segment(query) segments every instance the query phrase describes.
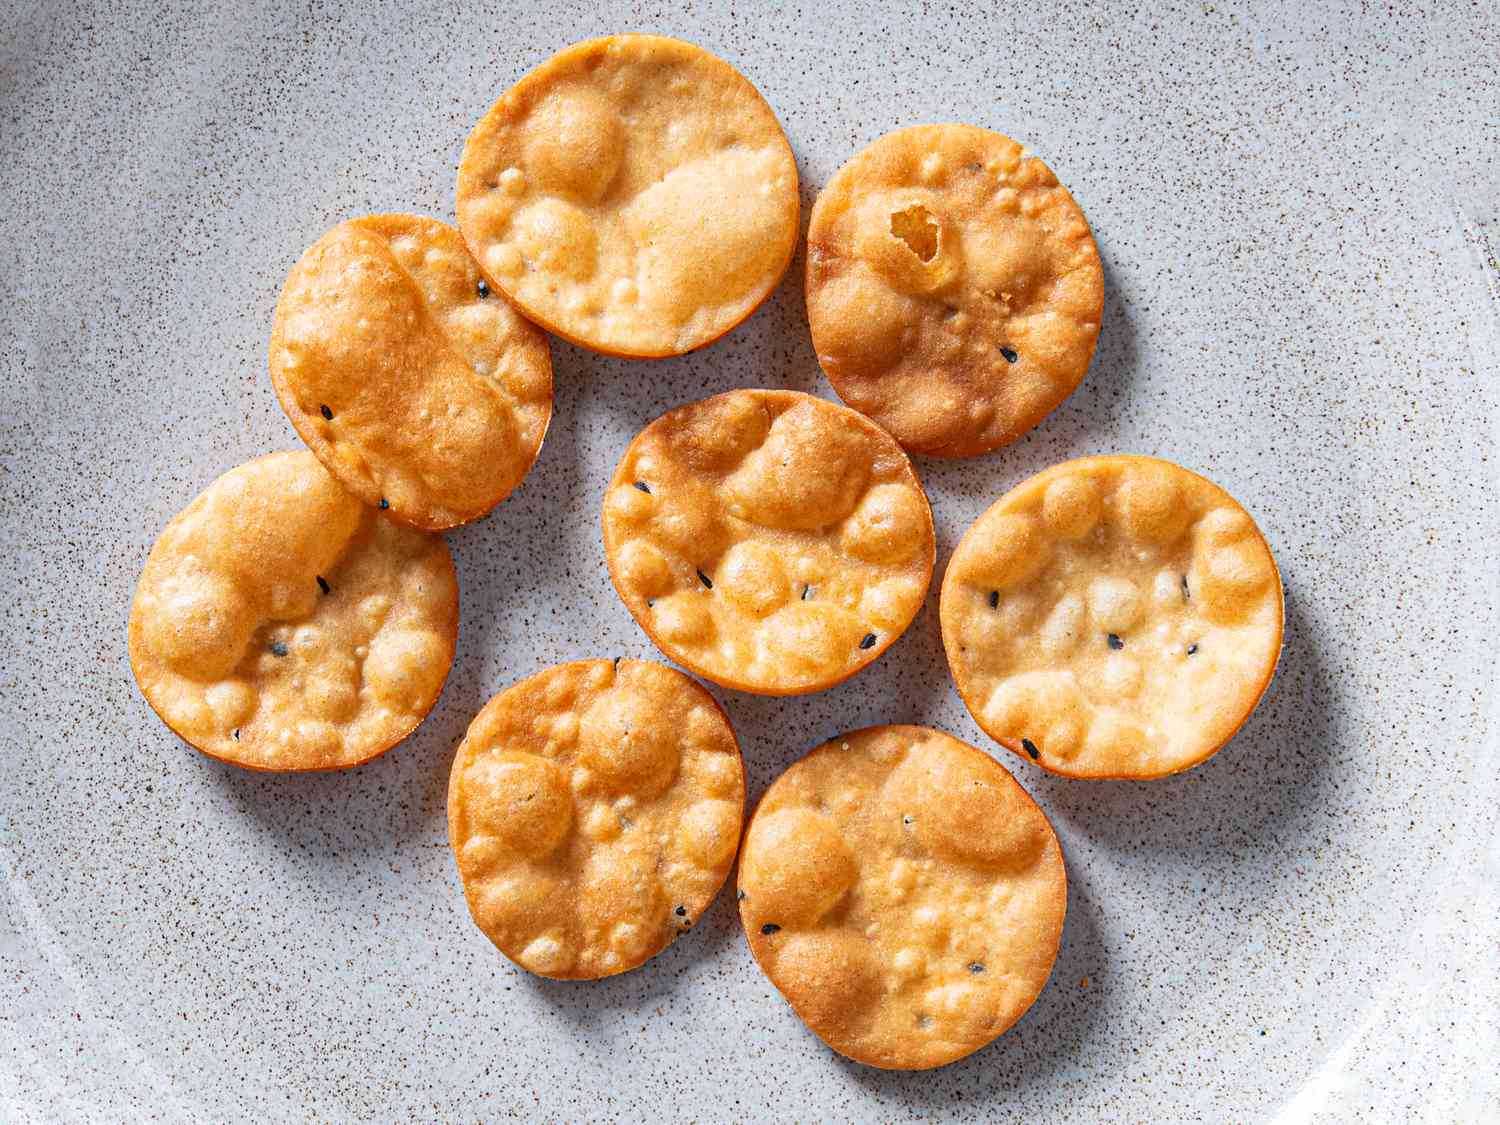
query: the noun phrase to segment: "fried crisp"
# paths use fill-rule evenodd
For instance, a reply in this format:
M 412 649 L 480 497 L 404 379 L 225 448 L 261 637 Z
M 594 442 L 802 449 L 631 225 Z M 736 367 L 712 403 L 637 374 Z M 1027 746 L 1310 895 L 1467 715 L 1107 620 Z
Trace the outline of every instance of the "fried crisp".
M 909 451 L 940 457 L 969 457 L 1011 442 L 1036 425 L 1074 390 L 1087 370 L 1099 334 L 1103 295 L 1102 267 L 1090 228 L 1080 208 L 1044 163 L 999 133 L 967 125 L 948 124 L 904 128 L 879 138 L 843 165 L 820 195 L 811 213 L 806 266 L 806 300 L 814 343 L 822 369 L 845 402 L 883 424 Z
M 706 690 L 682 673 L 653 662 L 603 659 L 561 664 L 523 680 L 492 698 L 470 726 L 453 763 L 448 792 L 449 834 L 471 914 L 479 927 L 506 956 L 533 973 L 553 978 L 588 979 L 622 973 L 643 963 L 696 923 L 718 893 L 736 854 L 743 815 L 744 773 L 736 739 L 726 716 Z
M 148 555 L 128 620 L 131 668 L 146 699 L 168 726 L 203 753 L 248 768 L 286 771 L 341 768 L 365 762 L 397 744 L 418 725 L 437 699 L 453 659 L 458 623 L 457 585 L 451 558 L 442 538 L 399 525 L 359 503 L 305 451 L 266 455 L 223 474 L 167 525 Z
M 955 549 L 942 585 L 940 618 L 948 661 L 961 696 L 981 728 L 1004 745 L 1054 772 L 1077 777 L 1150 778 L 1178 772 L 1204 761 L 1225 744 L 1253 710 L 1271 680 L 1280 651 L 1283 625 L 1282 588 L 1268 544 L 1249 515 L 1225 491 L 1202 477 L 1166 461 L 1141 456 L 1104 456 L 1065 462 L 1022 482 L 981 515 Z
M 605 555 L 616 590 L 642 627 L 670 658 L 722 686 L 763 694 L 786 695 L 820 690 L 845 679 L 877 658 L 906 629 L 920 607 L 931 576 L 935 544 L 930 508 L 910 461 L 886 432 L 851 410 L 796 391 L 738 390 L 680 407 L 653 421 L 633 440 L 615 470 L 603 508 Z
M 692 44 L 656 35 L 622 35 L 580 42 L 553 56 L 507 91 L 471 132 L 459 168 L 457 207 L 460 229 L 491 281 L 503 289 L 532 320 L 577 344 L 611 354 L 635 357 L 674 356 L 714 341 L 743 320 L 772 292 L 791 260 L 798 233 L 799 204 L 795 161 L 779 122 L 756 88 L 728 63 Z
M 851 733 L 818 747 L 783 773 L 763 796 L 747 832 L 739 869 L 740 915 L 754 958 L 801 1018 L 833 1049 L 860 1062 L 896 1070 L 945 1065 L 984 1046 L 1009 1028 L 1033 1002 L 1048 979 L 1059 946 L 1066 907 L 1066 877 L 1061 850 L 1046 816 L 1009 774 L 988 755 L 941 732 L 917 726 L 882 726 Z
M 433 531 L 483 517 L 519 485 L 539 453 L 552 411 L 552 372 L 547 338 L 489 287 L 455 229 L 432 218 L 388 213 L 344 222 L 323 235 L 291 270 L 277 304 L 269 356 L 271 379 L 282 405 L 300 435 L 331 473 L 365 503 L 385 508 L 399 521 Z

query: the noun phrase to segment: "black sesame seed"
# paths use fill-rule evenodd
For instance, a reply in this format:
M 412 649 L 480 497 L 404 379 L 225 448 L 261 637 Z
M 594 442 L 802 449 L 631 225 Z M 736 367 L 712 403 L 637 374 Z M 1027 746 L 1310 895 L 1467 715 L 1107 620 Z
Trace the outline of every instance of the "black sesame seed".
M 741 889 L 737 891 L 736 901 L 743 901 L 748 897 L 745 891 Z
M 654 607 L 654 599 L 648 599 L 646 603 L 649 609 Z
M 482 278 L 477 282 L 477 291 L 480 298 L 484 299 L 490 297 L 490 288 L 486 280 Z
M 239 728 L 235 728 L 232 732 L 232 736 L 236 741 L 240 740 L 240 732 Z
M 989 608 L 997 608 L 999 600 L 999 593 L 997 589 L 990 592 L 988 599 Z
M 682 917 L 686 915 L 686 908 L 682 905 L 678 905 L 674 912 L 677 916 Z
M 288 649 L 285 643 L 279 642 L 272 642 L 270 646 L 270 650 L 276 657 L 284 657 L 288 655 Z
M 1181 588 L 1184 601 L 1191 598 L 1187 575 L 1184 574 L 1181 579 Z
M 1187 646 L 1186 652 L 1189 656 L 1193 655 L 1198 651 L 1198 647 L 1197 643 L 1192 643 Z
M 772 935 L 780 931 L 781 927 L 777 924 L 771 923 L 766 923 L 761 928 L 761 933 L 767 936 Z
M 1108 647 L 1116 651 L 1124 648 L 1124 641 L 1116 634 L 1110 632 L 1107 636 Z
M 1024 738 L 1021 740 L 1024 749 L 1029 756 L 1034 760 L 1039 760 L 1039 750 L 1035 744 L 1029 739 Z
M 700 568 L 697 572 L 697 576 L 705 588 L 709 589 L 713 589 L 713 582 Z
M 913 817 L 909 815 L 905 815 L 902 819 L 904 825 L 911 825 L 913 822 Z
M 316 578 L 317 583 L 322 593 L 327 596 L 331 591 L 331 587 L 327 581 L 323 576 L 319 575 Z
M 616 656 L 613 660 L 613 667 L 617 670 L 622 657 Z
M 1000 351 L 1007 362 L 1013 364 L 1017 362 L 1019 358 L 1018 352 L 1007 346 L 1001 346 Z
M 385 498 L 381 498 L 379 502 L 379 508 L 382 510 L 387 510 L 390 506 L 389 501 Z
M 811 586 L 805 584 L 801 593 L 800 600 L 807 600 L 810 595 L 811 590 Z
M 320 413 L 325 420 L 331 421 L 333 417 L 333 414 L 330 408 L 327 404 L 320 404 Z
M 651 490 L 645 481 L 637 481 L 633 483 L 635 488 L 644 493 L 650 494 Z
M 877 641 L 877 636 L 873 632 L 865 635 L 858 645 L 861 650 L 866 650 L 874 646 Z
M 976 974 L 982 973 L 986 970 L 984 964 L 978 961 L 969 963 L 968 969 L 971 973 Z

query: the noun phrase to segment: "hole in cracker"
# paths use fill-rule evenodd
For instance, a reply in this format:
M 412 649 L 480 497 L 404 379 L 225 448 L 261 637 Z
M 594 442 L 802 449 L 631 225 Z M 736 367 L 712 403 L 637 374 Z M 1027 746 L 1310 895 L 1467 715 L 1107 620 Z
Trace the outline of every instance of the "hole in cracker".
M 919 204 L 914 204 L 904 210 L 892 213 L 890 217 L 890 229 L 893 236 L 900 238 L 917 257 L 924 262 L 932 261 L 937 251 L 939 227 L 926 208 Z

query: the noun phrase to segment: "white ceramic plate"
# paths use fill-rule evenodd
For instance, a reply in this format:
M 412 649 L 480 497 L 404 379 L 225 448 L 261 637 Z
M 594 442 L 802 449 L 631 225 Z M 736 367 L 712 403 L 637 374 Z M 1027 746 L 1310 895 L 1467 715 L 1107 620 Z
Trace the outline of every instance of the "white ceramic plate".
M 1463 1120 L 1495 1119 L 1500 937 L 1496 428 L 1500 51 L 1493 5 L 1436 5 L 1430 18 L 1332 6 L 1148 5 L 1112 19 L 1086 5 L 895 9 L 855 3 L 669 11 L 629 4 L 475 5 L 15 4 L 0 18 L 1 623 L 0 1119 L 25 1121 L 474 1120 Z M 695 930 L 641 970 L 595 985 L 548 984 L 514 970 L 468 921 L 446 841 L 442 796 L 452 748 L 482 701 L 517 677 L 572 656 L 654 653 L 608 585 L 597 527 L 603 484 L 628 436 L 671 404 L 744 384 L 803 388 L 827 396 L 806 332 L 797 265 L 774 301 L 719 345 L 674 362 L 629 364 L 556 344 L 557 414 L 539 465 L 494 517 L 450 536 L 463 582 L 461 651 L 445 696 L 413 740 L 369 766 L 333 777 L 255 776 L 193 754 L 164 730 L 133 688 L 125 656 L 125 614 L 141 562 L 162 524 L 222 470 L 267 450 L 297 446 L 265 375 L 265 345 L 278 284 L 305 247 L 336 221 L 373 210 L 412 209 L 451 219 L 454 166 L 468 128 L 507 84 L 559 46 L 587 35 L 645 27 L 717 49 L 753 78 L 782 118 L 801 161 L 805 205 L 848 154 L 888 128 L 928 120 L 972 120 L 1021 138 L 1049 160 L 1095 224 L 1109 285 L 1102 344 L 1083 388 L 1026 440 L 975 462 L 919 464 L 940 524 L 939 567 L 971 518 L 1016 481 L 1065 456 L 1117 450 L 1165 455 L 1220 481 L 1255 514 L 1271 540 L 1288 586 L 1287 644 L 1276 683 L 1240 736 L 1208 765 L 1149 785 L 1067 782 L 1003 756 L 1056 821 L 1072 876 L 1067 930 L 1052 982 L 1027 1017 L 992 1047 L 936 1073 L 887 1074 L 842 1061 L 810 1035 L 752 965 L 726 895 Z M 879 664 L 832 692 L 781 701 L 717 692 L 739 728 L 757 795 L 788 761 L 838 730 L 886 720 L 930 723 L 985 746 L 950 686 L 937 638 L 936 585 L 921 618 Z

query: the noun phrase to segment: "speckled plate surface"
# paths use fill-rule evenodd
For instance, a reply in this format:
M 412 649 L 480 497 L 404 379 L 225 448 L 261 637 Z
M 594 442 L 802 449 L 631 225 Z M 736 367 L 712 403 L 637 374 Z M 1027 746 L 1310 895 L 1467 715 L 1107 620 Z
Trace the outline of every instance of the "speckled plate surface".
M 8 1121 L 549 1120 L 1479 1121 L 1495 1111 L 1500 999 L 1500 740 L 1496 739 L 1497 475 L 1500 21 L 1493 3 L 1430 5 L 1427 18 L 1358 6 L 1143 5 L 1112 21 L 1085 4 L 913 9 L 845 2 L 758 13 L 751 5 L 511 4 L 31 4 L 9 0 L 0 13 L 0 540 L 0 871 L 0 1118 Z M 645 27 L 682 35 L 723 54 L 759 85 L 784 122 L 800 160 L 805 206 L 845 157 L 883 131 L 916 121 L 969 120 L 1029 141 L 1081 201 L 1097 233 L 1108 284 L 1101 348 L 1080 391 L 1018 445 L 971 462 L 918 462 L 939 523 L 939 568 L 972 518 L 1011 484 L 1064 457 L 1117 450 L 1162 455 L 1211 476 L 1251 509 L 1272 542 L 1287 584 L 1287 643 L 1276 683 L 1241 735 L 1211 762 L 1175 780 L 1141 784 L 1068 782 L 1003 756 L 1056 822 L 1070 869 L 1068 923 L 1053 980 L 1030 1013 L 992 1047 L 936 1073 L 882 1073 L 840 1060 L 812 1038 L 751 962 L 727 901 L 644 969 L 590 986 L 539 981 L 513 969 L 469 921 L 444 836 L 447 764 L 470 717 L 496 689 L 551 662 L 602 654 L 655 655 L 607 582 L 597 516 L 608 472 L 632 433 L 674 403 L 745 384 L 830 392 L 810 352 L 797 264 L 770 304 L 715 347 L 649 366 L 556 346 L 556 419 L 535 471 L 490 519 L 450 535 L 463 589 L 459 658 L 443 698 L 414 739 L 368 767 L 329 777 L 255 776 L 192 753 L 159 725 L 130 680 L 124 625 L 133 582 L 162 523 L 228 466 L 298 442 L 273 397 L 264 356 L 278 284 L 308 243 L 345 217 L 400 208 L 452 219 L 455 165 L 468 128 L 508 83 L 568 40 Z M 717 691 L 742 736 L 755 798 L 786 763 L 838 730 L 884 722 L 928 723 L 984 745 L 950 685 L 939 647 L 935 583 L 923 615 L 877 665 L 826 694 L 777 701 Z

